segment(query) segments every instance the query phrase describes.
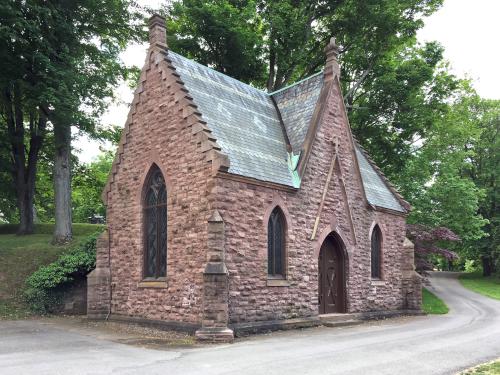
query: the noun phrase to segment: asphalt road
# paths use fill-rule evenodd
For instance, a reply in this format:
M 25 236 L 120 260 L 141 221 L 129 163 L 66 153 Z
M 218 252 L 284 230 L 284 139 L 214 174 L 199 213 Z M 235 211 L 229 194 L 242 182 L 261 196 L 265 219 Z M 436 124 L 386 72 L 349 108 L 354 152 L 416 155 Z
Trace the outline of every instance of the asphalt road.
M 500 357 L 500 301 L 490 299 L 464 289 L 458 282 L 455 274 L 439 273 L 431 277 L 432 289 L 446 301 L 451 310 L 446 316 L 427 316 L 393 319 L 351 327 L 337 328 L 320 327 L 306 330 L 281 332 L 244 339 L 233 344 L 174 350 L 155 350 L 120 344 L 41 322 L 33 321 L 0 322 L 0 375 L 17 374 L 141 374 L 311 374 L 454 374 L 462 369 L 496 358 Z

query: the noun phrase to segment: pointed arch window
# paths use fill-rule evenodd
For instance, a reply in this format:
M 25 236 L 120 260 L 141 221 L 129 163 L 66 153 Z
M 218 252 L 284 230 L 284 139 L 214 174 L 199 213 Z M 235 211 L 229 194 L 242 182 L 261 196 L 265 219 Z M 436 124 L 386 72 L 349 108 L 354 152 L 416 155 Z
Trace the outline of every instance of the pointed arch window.
M 381 230 L 377 224 L 373 229 L 371 237 L 371 277 L 374 279 L 381 279 L 381 247 L 382 237 Z
M 286 226 L 284 214 L 280 208 L 276 206 L 269 217 L 268 226 L 268 276 L 285 278 L 285 264 L 286 260 L 285 253 L 285 238 Z
M 143 202 L 144 232 L 144 278 L 149 278 L 156 279 L 166 277 L 167 247 L 167 192 L 164 178 L 158 166 L 153 165 L 146 181 L 144 198 Z

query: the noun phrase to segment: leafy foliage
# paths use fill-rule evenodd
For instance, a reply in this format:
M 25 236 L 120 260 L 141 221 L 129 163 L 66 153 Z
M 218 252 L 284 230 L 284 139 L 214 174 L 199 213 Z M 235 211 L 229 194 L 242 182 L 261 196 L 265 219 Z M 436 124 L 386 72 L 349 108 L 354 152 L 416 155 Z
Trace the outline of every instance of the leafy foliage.
M 61 288 L 77 278 L 85 276 L 89 272 L 95 267 L 96 253 L 96 240 L 100 233 L 96 233 L 88 238 L 78 246 L 61 255 L 56 261 L 46 266 L 42 267 L 26 279 L 26 288 L 24 292 L 24 298 L 32 311 L 43 314 L 51 311 L 60 304 L 61 292 Z
M 173 48 L 185 53 L 221 71 L 248 82 L 252 82 L 271 91 L 279 89 L 284 85 L 311 74 L 320 69 L 324 62 L 323 49 L 330 37 L 334 34 L 342 46 L 343 61 L 350 81 L 355 82 L 361 77 L 366 75 L 365 71 L 380 63 L 386 53 L 414 38 L 417 30 L 423 25 L 422 18 L 432 13 L 442 4 L 442 0 L 404 0 L 337 1 L 281 0 L 277 1 L 255 0 L 229 0 L 219 1 L 181 0 L 173 3 L 168 11 L 171 37 L 170 44 Z M 260 69 L 251 70 L 252 66 L 266 66 L 265 76 Z M 246 62 L 238 66 L 235 62 Z
M 500 188 L 500 101 L 481 99 L 474 95 L 462 104 L 467 110 L 470 121 L 476 124 L 481 133 L 477 141 L 472 145 L 474 151 L 470 157 L 470 164 L 464 168 L 464 173 L 484 192 L 479 202 L 479 213 L 490 220 L 484 228 L 486 235 L 474 243 L 469 252 L 474 254 L 476 259 L 481 259 L 485 276 L 495 273 L 500 274 Z
M 113 161 L 113 154 L 110 152 L 106 152 L 99 155 L 96 160 L 88 164 L 80 164 L 75 171 L 72 180 L 72 196 L 73 216 L 76 221 L 81 222 L 88 222 L 89 218 L 94 215 L 100 215 L 105 216 L 106 212 L 105 207 L 102 201 L 101 196 L 103 190 Z
M 203 64 L 211 66 L 220 71 L 237 79 L 258 84 L 262 83 L 264 79 L 264 66 L 259 58 L 263 52 L 262 27 L 261 21 L 256 12 L 256 1 L 236 1 L 230 0 L 216 1 L 194 0 L 185 0 L 181 2 L 174 2 L 169 12 L 172 16 L 168 24 L 169 47 Z
M 495 237 L 495 225 L 491 225 L 498 213 L 494 197 L 497 192 L 498 169 L 495 164 L 498 153 L 494 151 L 495 135 L 498 140 L 498 123 L 500 102 L 480 99 L 464 81 L 455 97 L 441 117 L 437 119 L 408 159 L 398 176 L 399 182 L 406 197 L 412 204 L 413 210 L 408 219 L 409 223 L 420 224 L 430 227 L 448 227 L 463 240 L 450 247 L 462 256 L 462 264 L 467 259 L 479 261 L 486 256 L 494 262 L 499 260 L 498 241 Z M 484 142 L 484 137 L 489 137 L 488 141 Z
M 377 164 L 383 166 L 384 171 L 391 180 L 399 183 L 401 171 L 412 158 L 419 142 L 428 137 L 436 124 L 447 113 L 449 97 L 455 93 L 460 82 L 448 72 L 443 62 L 443 48 L 436 43 L 430 43 L 420 46 L 412 42 L 387 53 L 380 65 L 374 66 L 372 71 L 360 87 L 353 92 L 352 88 L 344 88 L 346 103 L 349 110 L 349 118 L 355 135 L 373 157 Z
M 54 159 L 60 163 L 54 163 L 55 171 L 53 181 L 68 180 L 56 185 L 57 202 L 62 206 L 69 194 L 69 175 L 71 126 L 94 136 L 99 136 L 100 126 L 98 119 L 113 96 L 113 89 L 122 79 L 126 79 L 129 71 L 120 60 L 119 55 L 129 41 L 138 40 L 142 37 L 142 18 L 133 2 L 128 0 L 108 1 L 65 1 L 53 0 L 41 2 L 36 0 L 16 1 L 0 3 L 0 85 L 0 125 L 7 128 L 10 152 L 11 186 L 15 186 L 20 220 L 20 234 L 33 232 L 33 207 L 38 159 L 48 133 L 53 133 Z M 3 206 L 3 211 L 10 215 L 11 207 Z M 55 211 L 63 215 L 65 207 Z M 0 152 L 9 152 L 3 147 Z
M 72 204 L 72 217 L 75 222 L 89 222 L 89 217 L 96 215 L 100 215 L 105 216 L 105 208 L 101 198 L 101 194 L 105 185 L 113 160 L 113 153 L 110 151 L 105 151 L 97 156 L 95 160 L 89 163 L 80 163 L 76 157 L 73 157 L 72 168 L 72 184 L 71 188 Z M 37 191 L 35 204 L 38 219 L 43 222 L 53 222 L 54 214 L 54 192 L 52 187 L 53 171 L 51 159 L 45 159 L 42 154 L 42 159 L 37 176 Z

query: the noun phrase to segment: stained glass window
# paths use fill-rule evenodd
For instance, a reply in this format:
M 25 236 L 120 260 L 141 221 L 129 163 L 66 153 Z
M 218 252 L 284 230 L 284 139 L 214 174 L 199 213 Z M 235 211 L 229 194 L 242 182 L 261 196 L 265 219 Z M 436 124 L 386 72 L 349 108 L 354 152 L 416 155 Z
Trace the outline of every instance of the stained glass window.
M 278 276 L 285 277 L 285 222 L 284 215 L 280 208 L 276 207 L 271 214 L 268 223 L 268 276 Z
M 371 238 L 371 277 L 377 279 L 381 279 L 381 231 L 378 225 L 376 225 L 373 230 Z
M 164 178 L 159 168 L 155 164 L 151 169 L 149 176 L 146 182 L 146 192 L 143 204 L 144 216 L 144 231 L 145 237 L 144 242 L 145 246 L 144 253 L 144 278 L 161 278 L 166 276 L 167 248 L 167 192 Z

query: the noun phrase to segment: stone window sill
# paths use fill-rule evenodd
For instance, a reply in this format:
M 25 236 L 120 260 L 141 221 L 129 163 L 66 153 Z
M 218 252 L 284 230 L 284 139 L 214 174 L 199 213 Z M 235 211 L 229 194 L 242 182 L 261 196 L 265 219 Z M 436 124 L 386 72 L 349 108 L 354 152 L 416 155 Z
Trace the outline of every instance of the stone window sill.
M 374 286 L 385 286 L 387 284 L 385 280 L 376 279 L 372 279 L 371 281 L 371 285 Z
M 163 288 L 167 288 L 167 284 L 166 280 L 162 280 L 160 279 L 158 280 L 144 280 L 138 283 L 138 288 L 156 288 L 160 289 Z
M 272 287 L 287 287 L 290 285 L 287 279 L 267 279 L 267 286 Z

